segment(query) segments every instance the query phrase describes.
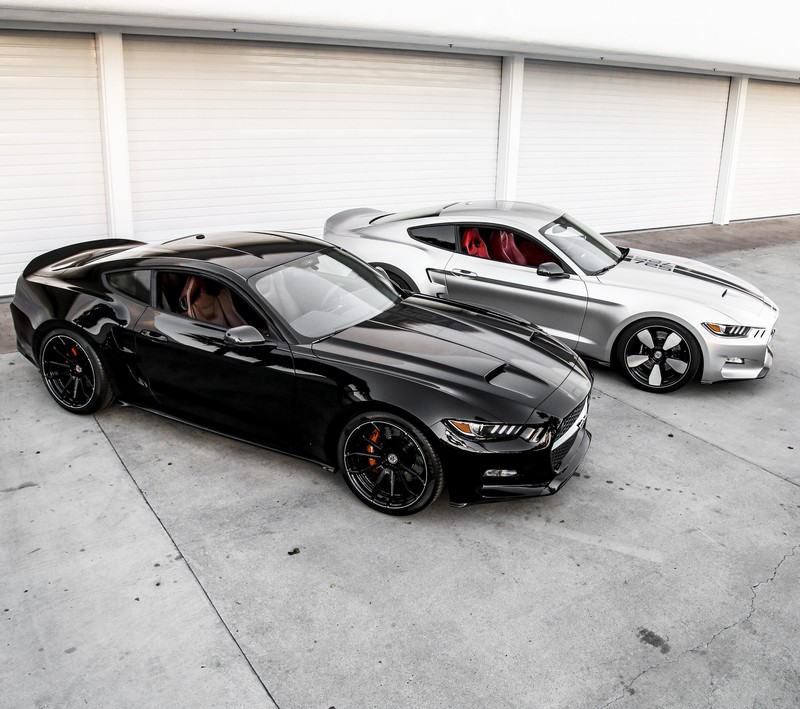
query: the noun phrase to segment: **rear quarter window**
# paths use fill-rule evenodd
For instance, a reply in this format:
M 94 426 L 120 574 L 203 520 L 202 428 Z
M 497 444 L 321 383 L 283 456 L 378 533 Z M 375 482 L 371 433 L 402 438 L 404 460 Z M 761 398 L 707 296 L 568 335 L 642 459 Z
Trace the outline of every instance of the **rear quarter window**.
M 151 290 L 151 270 L 135 270 L 112 273 L 106 276 L 107 283 L 113 289 L 120 292 L 125 295 L 149 305 L 151 300 L 150 294 Z
M 408 232 L 411 237 L 416 240 L 430 245 L 450 251 L 456 251 L 456 229 L 455 225 L 438 225 L 434 225 L 409 228 Z

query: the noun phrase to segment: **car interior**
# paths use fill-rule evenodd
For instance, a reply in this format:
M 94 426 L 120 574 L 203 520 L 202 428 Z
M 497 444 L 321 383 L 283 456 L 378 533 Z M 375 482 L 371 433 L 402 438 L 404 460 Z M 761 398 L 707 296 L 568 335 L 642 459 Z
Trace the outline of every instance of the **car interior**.
M 218 325 L 227 328 L 250 324 L 262 330 L 265 326 L 249 305 L 227 287 L 213 279 L 192 274 L 169 272 L 159 273 L 158 284 L 158 302 L 164 310 L 193 319 Z
M 507 230 L 473 227 L 462 228 L 461 243 L 463 251 L 468 255 L 495 261 L 535 267 L 556 259 L 546 249 L 519 235 Z

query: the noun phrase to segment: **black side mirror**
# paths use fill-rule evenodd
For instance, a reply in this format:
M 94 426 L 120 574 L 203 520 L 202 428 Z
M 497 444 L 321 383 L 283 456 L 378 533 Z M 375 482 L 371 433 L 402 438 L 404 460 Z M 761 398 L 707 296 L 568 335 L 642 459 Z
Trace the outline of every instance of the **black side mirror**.
M 266 342 L 265 337 L 255 328 L 249 325 L 243 325 L 226 330 L 223 340 L 226 345 L 242 347 L 263 344 Z
M 569 278 L 569 274 L 565 273 L 562 267 L 558 264 L 554 262 L 546 262 L 539 265 L 537 269 L 537 275 L 552 278 Z

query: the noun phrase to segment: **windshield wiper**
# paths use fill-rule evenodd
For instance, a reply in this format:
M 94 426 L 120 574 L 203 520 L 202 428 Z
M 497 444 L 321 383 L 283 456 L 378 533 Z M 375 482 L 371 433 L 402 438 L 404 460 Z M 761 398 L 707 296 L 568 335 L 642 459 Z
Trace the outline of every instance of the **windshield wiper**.
M 591 274 L 591 275 L 596 276 L 601 275 L 605 273 L 614 267 L 619 263 L 615 262 L 607 266 Z
M 619 260 L 597 271 L 592 274 L 594 276 L 602 275 L 611 269 L 626 258 L 630 250 L 630 247 L 618 247 L 621 254 L 621 256 Z
M 320 342 L 330 338 L 348 329 L 354 325 L 349 325 L 342 328 L 321 336 L 318 338 L 312 341 L 312 345 Z

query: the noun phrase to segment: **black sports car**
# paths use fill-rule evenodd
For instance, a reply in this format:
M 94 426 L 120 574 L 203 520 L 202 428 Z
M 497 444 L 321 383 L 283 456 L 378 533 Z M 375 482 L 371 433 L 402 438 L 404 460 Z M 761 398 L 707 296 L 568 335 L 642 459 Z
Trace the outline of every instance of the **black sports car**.
M 331 470 L 339 469 L 356 497 L 380 512 L 401 515 L 418 512 L 438 497 L 446 480 L 452 505 L 555 493 L 571 476 L 589 448 L 590 435 L 585 428 L 592 377 L 580 358 L 536 327 L 489 311 L 427 296 L 399 294 L 386 277 L 343 250 L 317 239 L 289 233 L 227 233 L 210 236 L 199 234 L 156 245 L 117 239 L 76 244 L 36 257 L 22 273 L 11 307 L 19 350 L 40 369 L 48 391 L 59 405 L 73 413 L 92 414 L 116 399 L 231 436 L 312 460 Z

